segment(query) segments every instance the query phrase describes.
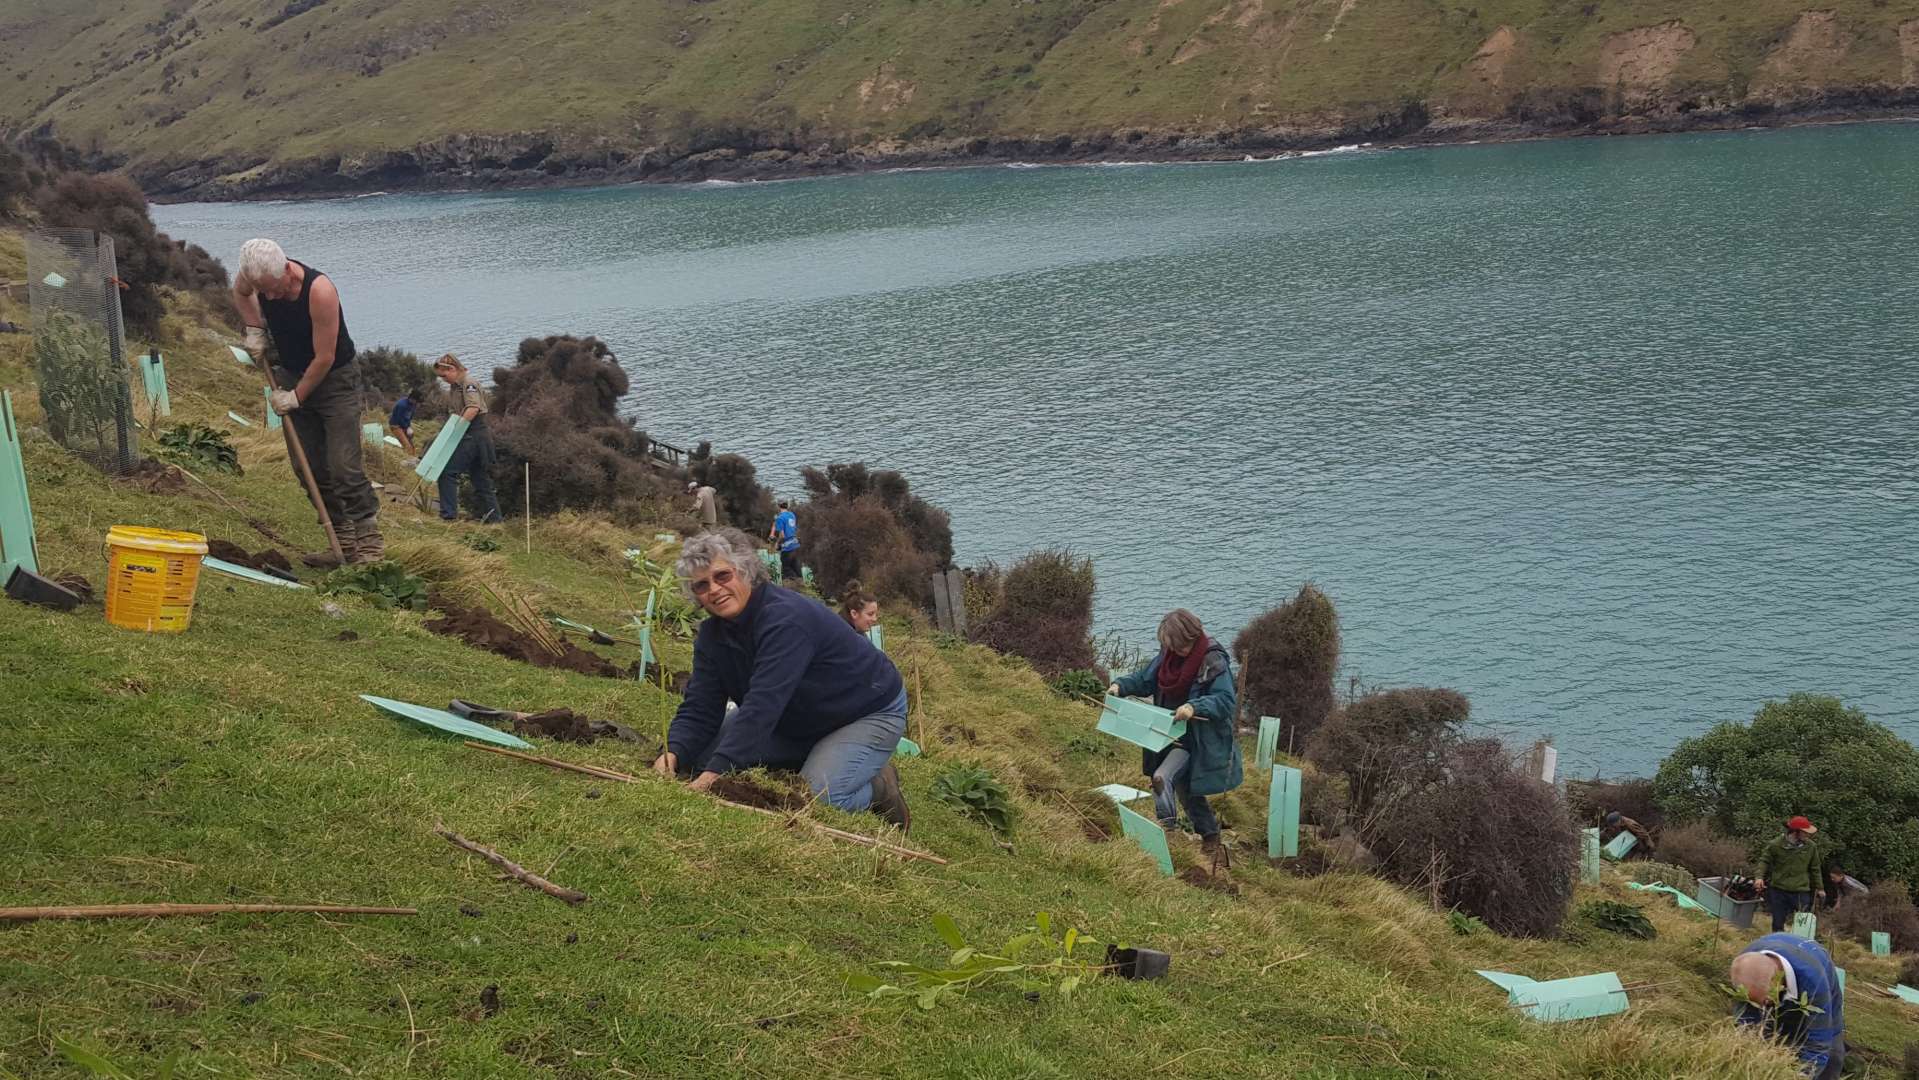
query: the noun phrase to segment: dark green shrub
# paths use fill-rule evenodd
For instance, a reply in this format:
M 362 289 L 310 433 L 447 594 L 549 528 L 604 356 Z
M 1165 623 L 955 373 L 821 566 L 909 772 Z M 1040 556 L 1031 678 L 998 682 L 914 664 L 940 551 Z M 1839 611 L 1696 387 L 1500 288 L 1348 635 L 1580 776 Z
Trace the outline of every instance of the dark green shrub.
M 982 618 L 970 613 L 973 638 L 1001 652 L 1026 658 L 1043 677 L 1054 677 L 1071 670 L 1095 667 L 1091 630 L 1095 581 L 1091 560 L 1057 548 L 1033 552 L 1019 559 L 1006 574 L 997 606 Z
M 1336 713 L 1305 742 L 1304 753 L 1323 772 L 1346 780 L 1346 808 L 1361 836 L 1371 843 L 1380 818 L 1399 800 L 1424 787 L 1440 782 L 1461 738 L 1460 729 L 1469 717 L 1470 707 L 1464 695 L 1450 689 L 1414 688 L 1372 693 Z
M 1231 648 L 1240 670 L 1242 708 L 1248 715 L 1278 717 L 1301 738 L 1309 737 L 1331 714 L 1335 706 L 1334 687 L 1340 652 L 1338 617 L 1332 602 L 1311 583 L 1306 583 L 1292 600 L 1253 619 L 1236 637 Z
M 695 479 L 714 487 L 724 521 L 755 538 L 763 537 L 770 531 L 775 513 L 774 499 L 770 490 L 757 482 L 755 466 L 745 458 L 736 454 L 720 454 L 707 459 L 694 472 Z
M 431 366 L 409 351 L 386 346 L 379 346 L 358 352 L 354 361 L 365 387 L 388 405 L 412 390 L 432 391 L 443 383 L 436 379 Z M 416 411 L 416 419 L 427 419 L 419 415 Z
M 397 561 L 384 560 L 373 563 L 350 565 L 334 570 L 322 581 L 319 590 L 322 594 L 363 597 L 378 607 L 424 610 L 428 607 L 427 587 L 423 579 L 411 573 Z
M 1919 751 L 1889 729 L 1831 697 L 1799 694 L 1764 705 L 1749 723 L 1724 723 L 1702 736 L 1685 740 L 1660 766 L 1655 782 L 1658 803 L 1673 821 L 1705 821 L 1723 834 L 1757 845 L 1778 836 L 1787 817 L 1804 813 L 1816 823 L 1829 857 L 1836 857 L 1860 879 L 1873 882 L 1896 878 L 1911 884 L 1919 881 Z
M 1069 699 L 1080 700 L 1087 698 L 1100 699 L 1104 694 L 1109 680 L 1098 671 L 1090 669 L 1075 669 L 1063 673 L 1049 681 L 1050 688 L 1056 693 Z
M 1496 740 L 1476 740 L 1453 747 L 1436 781 L 1405 793 L 1380 810 L 1370 845 L 1384 876 L 1432 899 L 1438 908 L 1458 908 L 1475 916 L 1501 935 L 1547 937 L 1560 927 L 1572 897 L 1577 860 L 1577 832 L 1555 790 L 1520 773 Z
M 1645 940 L 1651 940 L 1657 938 L 1657 930 L 1641 910 L 1629 904 L 1607 900 L 1593 900 L 1581 906 L 1578 913 L 1579 918 L 1599 929 L 1613 933 Z
M 203 469 L 238 475 L 242 471 L 235 451 L 225 431 L 213 429 L 199 423 L 184 423 L 170 426 L 160 431 L 157 438 L 160 449 L 156 455 L 191 469 Z
M 957 765 L 949 768 L 936 777 L 932 789 L 933 798 L 960 809 L 969 816 L 982 820 L 998 833 L 1010 835 L 1017 816 L 1017 810 L 1006 787 L 989 772 L 977 765 Z

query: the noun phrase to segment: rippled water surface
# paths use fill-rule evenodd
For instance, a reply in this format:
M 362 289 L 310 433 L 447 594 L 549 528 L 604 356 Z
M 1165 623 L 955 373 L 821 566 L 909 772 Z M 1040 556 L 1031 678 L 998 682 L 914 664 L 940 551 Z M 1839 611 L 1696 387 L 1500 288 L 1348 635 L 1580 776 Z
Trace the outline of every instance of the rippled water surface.
M 747 453 L 775 485 L 795 491 L 797 465 L 855 458 L 898 468 L 953 514 L 963 562 L 1064 543 L 1096 557 L 1099 625 L 1147 642 L 1160 612 L 1183 604 L 1226 633 L 1312 579 L 1340 606 L 1347 671 L 1369 683 L 1458 686 L 1489 731 L 1553 735 L 1571 772 L 1646 770 L 1678 739 L 1797 689 L 1835 693 L 1919 738 L 1919 319 L 1919 126 L 1875 126 L 1350 154 L 1269 163 L 900 173 L 785 183 L 163 207 L 162 226 L 232 261 L 242 239 L 267 234 L 337 278 L 356 340 L 502 363 L 527 334 L 598 333 L 633 373 L 639 422 L 662 439 Z

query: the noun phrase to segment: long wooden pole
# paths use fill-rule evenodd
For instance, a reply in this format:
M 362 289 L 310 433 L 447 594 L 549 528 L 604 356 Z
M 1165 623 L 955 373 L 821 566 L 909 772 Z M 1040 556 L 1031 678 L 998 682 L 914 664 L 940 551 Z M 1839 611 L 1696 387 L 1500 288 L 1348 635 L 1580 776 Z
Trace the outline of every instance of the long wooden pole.
M 282 424 L 281 428 L 287 444 L 290 459 L 303 482 L 326 537 L 330 551 L 344 566 L 345 558 L 333 524 L 315 480 L 302 444 L 294 431 L 294 426 L 290 421 Z M 270 366 L 261 358 L 256 357 L 253 362 L 261 371 L 265 379 L 269 395 L 279 390 Z
M 124 917 L 156 917 L 189 915 L 299 913 L 355 915 L 416 915 L 415 908 L 360 906 L 265 904 L 158 904 L 137 904 L 21 907 L 0 908 L 0 921 L 19 921 Z
M 476 855 L 529 886 L 570 904 L 576 905 L 588 899 L 587 894 L 561 886 L 527 870 L 494 850 L 469 840 L 445 828 L 444 824 L 438 824 L 434 831 L 452 844 Z
M 574 772 L 602 779 L 628 783 L 638 782 L 638 778 L 631 775 L 596 766 L 572 763 L 552 758 L 522 753 L 473 741 L 465 741 L 464 745 L 473 749 L 546 766 L 554 769 Z

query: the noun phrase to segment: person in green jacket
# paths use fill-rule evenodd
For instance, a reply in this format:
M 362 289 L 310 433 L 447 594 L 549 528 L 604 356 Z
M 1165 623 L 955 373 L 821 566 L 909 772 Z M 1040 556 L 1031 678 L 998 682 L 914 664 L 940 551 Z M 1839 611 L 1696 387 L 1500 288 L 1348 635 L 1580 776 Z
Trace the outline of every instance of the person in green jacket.
M 1785 834 L 1768 845 L 1760 861 L 1755 885 L 1765 891 L 1774 933 L 1783 931 L 1795 913 L 1811 910 L 1816 899 L 1824 900 L 1825 886 L 1822 852 L 1815 838 L 1818 829 L 1804 816 L 1796 816 L 1787 821 Z
M 1242 755 L 1235 736 L 1236 692 L 1227 648 L 1207 636 L 1199 619 L 1189 610 L 1179 609 L 1164 616 L 1158 630 L 1159 654 L 1141 670 L 1118 678 L 1107 690 L 1112 696 L 1151 697 L 1155 706 L 1173 710 L 1175 718 L 1187 723 L 1187 731 L 1166 750 L 1143 752 L 1142 773 L 1151 778 L 1158 820 L 1169 832 L 1177 827 L 1181 805 L 1208 852 L 1218 849 L 1220 824 L 1206 797 L 1235 789 L 1243 779 Z

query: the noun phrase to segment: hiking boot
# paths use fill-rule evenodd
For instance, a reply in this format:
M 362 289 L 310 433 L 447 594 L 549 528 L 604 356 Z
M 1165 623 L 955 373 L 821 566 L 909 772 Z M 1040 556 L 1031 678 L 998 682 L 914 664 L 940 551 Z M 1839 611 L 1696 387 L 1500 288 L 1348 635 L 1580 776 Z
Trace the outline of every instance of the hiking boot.
M 903 833 L 910 829 L 910 813 L 900 786 L 896 768 L 889 762 L 872 780 L 872 798 L 869 809 L 886 821 L 899 827 Z
M 318 569 L 334 569 L 346 562 L 351 562 L 355 548 L 355 536 L 353 523 L 342 521 L 334 522 L 334 534 L 340 546 L 342 557 L 335 557 L 331 550 L 327 550 L 301 555 L 301 563 L 308 567 Z
M 377 516 L 371 516 L 351 526 L 355 536 L 354 544 L 348 556 L 350 562 L 358 564 L 378 562 L 384 558 L 384 541 L 377 524 Z

